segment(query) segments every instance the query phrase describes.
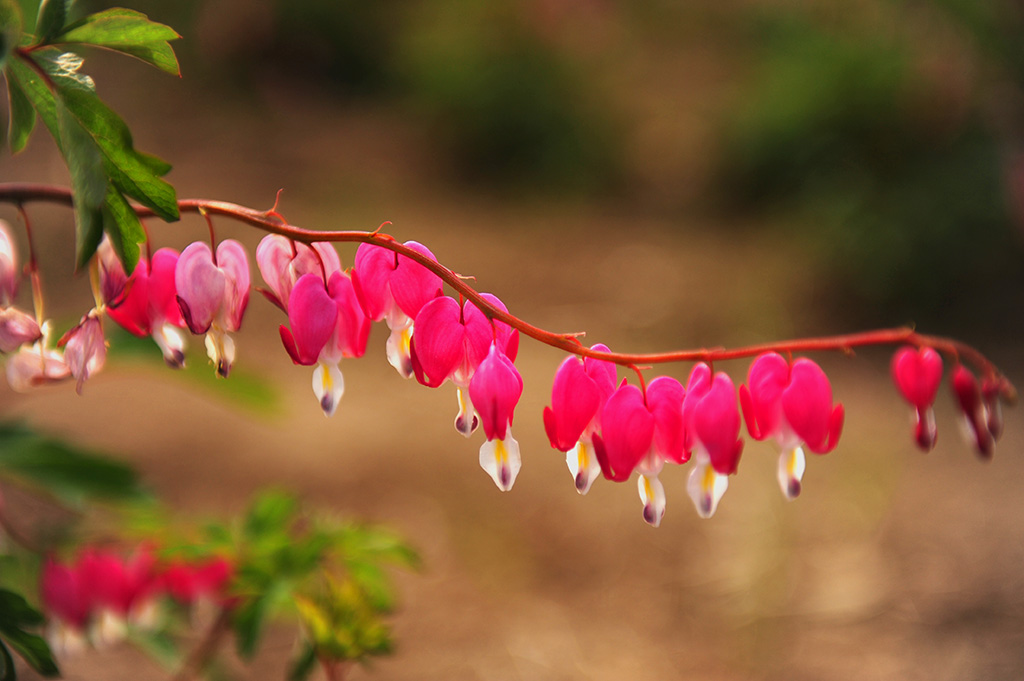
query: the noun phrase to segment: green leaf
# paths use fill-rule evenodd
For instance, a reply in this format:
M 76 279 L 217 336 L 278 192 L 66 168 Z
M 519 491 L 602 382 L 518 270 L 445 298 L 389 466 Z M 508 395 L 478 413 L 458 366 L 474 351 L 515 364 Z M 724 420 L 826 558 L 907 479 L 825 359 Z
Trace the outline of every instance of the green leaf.
M 94 45 L 118 51 L 140 59 L 172 75 L 180 75 L 178 62 L 168 42 L 181 37 L 168 26 L 149 20 L 145 14 L 125 9 L 115 8 L 90 15 L 73 24 L 52 40 L 56 43 L 80 43 Z
M 145 240 L 145 233 L 137 214 L 122 194 L 112 187 L 108 187 L 102 210 L 103 214 L 103 229 L 110 237 L 111 243 L 127 272 L 133 271 L 138 261 L 140 253 L 140 246 Z
M 20 8 L 14 0 L 0 0 L 0 69 L 4 68 L 10 55 L 21 40 L 22 28 L 22 17 Z
M 76 232 L 76 263 L 79 268 L 84 267 L 100 243 L 103 229 L 103 206 L 107 193 L 108 176 L 105 171 L 102 152 L 92 136 L 69 111 L 62 99 L 58 98 L 56 104 L 56 112 L 61 145 L 71 176 Z
M 76 88 L 61 88 L 60 96 L 69 110 L 93 138 L 103 153 L 106 168 L 111 180 L 118 190 L 153 210 L 158 216 L 166 221 L 173 221 L 179 218 L 175 189 L 155 173 L 153 157 L 142 158 L 134 149 L 130 132 L 126 124 L 93 93 Z
M 292 662 L 289 667 L 288 676 L 288 681 L 305 681 L 314 669 L 317 660 L 315 647 L 308 641 L 303 644 L 302 649 L 299 654 Z
M 250 659 L 255 652 L 261 637 L 270 599 L 268 594 L 264 593 L 249 600 L 242 604 L 235 612 L 233 620 L 233 626 L 236 638 L 236 645 L 238 653 L 243 659 Z
M 44 616 L 29 604 L 22 595 L 6 589 L 0 589 L 0 633 L 10 628 L 20 628 L 24 626 L 39 626 L 45 622 Z
M 42 121 L 49 131 L 51 135 L 60 148 L 60 135 L 57 123 L 55 98 L 42 78 L 20 58 L 15 58 L 9 63 L 5 72 L 9 80 L 15 80 Z
M 17 153 L 23 150 L 27 143 L 35 126 L 36 120 L 36 112 L 27 96 L 16 79 L 8 77 L 6 80 L 8 89 L 10 118 L 9 122 L 8 139 L 12 153 Z
M 273 491 L 262 494 L 254 503 L 245 518 L 245 535 L 251 539 L 258 539 L 265 534 L 286 532 L 297 511 L 297 501 L 294 496 L 281 492 Z
M 55 677 L 61 674 L 55 662 L 51 651 L 47 643 L 41 636 L 16 629 L 3 631 L 2 635 L 7 644 L 25 660 L 35 671 L 46 677 Z
M 13 660 L 9 651 L 1 639 L 0 642 L 0 681 L 16 681 L 17 678 Z
M 68 15 L 73 0 L 42 0 L 39 8 L 36 26 L 36 35 L 39 42 L 43 44 L 51 42 L 51 38 L 57 34 L 64 28 Z
M 147 498 L 148 494 L 140 485 L 135 471 L 124 464 L 73 447 L 60 441 L 42 436 L 18 424 L 0 423 L 0 474 L 18 478 L 54 495 L 66 503 L 77 506 L 88 500 L 132 501 Z
M 72 90 L 89 92 L 95 94 L 95 83 L 91 77 L 80 72 L 85 60 L 80 56 L 72 52 L 65 52 L 55 48 L 47 48 L 32 51 L 30 58 L 34 60 L 38 66 L 42 68 L 53 82 L 56 87 L 61 90 Z

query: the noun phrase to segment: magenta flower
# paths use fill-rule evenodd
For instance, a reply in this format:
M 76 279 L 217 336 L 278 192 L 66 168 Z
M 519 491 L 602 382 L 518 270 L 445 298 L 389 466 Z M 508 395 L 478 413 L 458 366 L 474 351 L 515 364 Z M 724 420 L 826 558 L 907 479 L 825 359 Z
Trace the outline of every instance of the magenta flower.
M 163 583 L 169 595 L 182 604 L 191 606 L 206 600 L 221 604 L 227 601 L 227 589 L 234 572 L 232 564 L 223 557 L 212 557 L 201 562 L 193 563 L 177 560 L 166 567 L 162 575 Z
M 68 653 L 80 652 L 86 645 L 86 636 L 85 631 L 91 612 L 91 593 L 89 587 L 77 569 L 58 563 L 51 556 L 46 559 L 42 567 L 39 580 L 41 601 L 49 620 L 47 637 L 51 646 L 58 655 Z
M 929 451 L 934 447 L 937 440 L 937 428 L 933 406 L 942 378 L 943 366 L 941 356 L 934 349 L 926 347 L 916 349 L 906 345 L 894 354 L 891 364 L 891 375 L 898 390 L 905 400 L 915 408 L 915 442 L 924 451 Z
M 35 343 L 42 338 L 42 331 L 36 319 L 31 315 L 12 306 L 0 308 L 0 352 L 7 353 L 13 352 L 23 345 Z
M 5 307 L 11 305 L 17 292 L 18 281 L 20 276 L 17 254 L 8 224 L 0 219 L 0 307 Z
M 801 491 L 801 482 L 806 464 L 802 444 L 818 455 L 827 453 L 836 447 L 843 426 L 844 410 L 841 404 L 833 407 L 831 386 L 826 375 L 817 364 L 806 358 L 797 359 L 791 366 L 778 352 L 760 354 L 751 365 L 748 375 L 748 385 L 741 386 L 739 392 L 740 401 L 749 434 L 756 440 L 762 441 L 770 437 L 775 439 L 781 451 L 778 467 L 778 478 L 781 489 L 788 499 L 795 499 Z
M 685 437 L 685 449 L 692 452 L 695 459 L 695 466 L 688 479 L 688 491 L 700 517 L 711 518 L 728 486 L 728 476 L 735 473 L 744 443 L 738 438 L 740 429 L 740 416 L 733 382 L 727 374 L 720 372 L 713 374 L 708 364 L 700 363 L 695 366 L 690 375 L 683 404 L 683 417 Z
M 646 395 L 638 388 L 623 382 L 608 400 L 601 414 L 601 432 L 593 437 L 595 453 L 604 476 L 614 481 L 625 481 L 635 469 L 638 473 L 638 490 L 643 506 L 643 516 L 646 522 L 657 528 L 664 516 L 666 499 L 663 486 L 658 477 L 666 461 L 681 463 L 689 458 L 684 448 L 684 433 L 682 415 L 682 405 L 685 391 L 679 382 L 669 377 L 658 377 L 646 388 Z
M 182 316 L 193 334 L 206 334 L 205 341 L 208 355 L 216 367 L 219 376 L 228 377 L 235 355 L 234 342 L 229 333 L 239 330 L 249 297 L 250 276 L 247 256 L 241 244 L 233 240 L 226 240 L 219 243 L 215 260 L 209 246 L 201 241 L 190 244 L 179 257 L 175 271 L 175 285 Z
M 292 289 L 300 277 L 306 274 L 317 274 L 326 282 L 335 273 L 343 270 L 336 250 L 330 242 L 316 242 L 311 245 L 293 241 L 281 235 L 269 234 L 262 239 L 256 250 L 256 260 L 259 271 L 269 290 L 257 289 L 271 302 L 286 312 Z
M 514 411 L 523 390 L 523 381 L 511 360 L 492 342 L 487 355 L 477 368 L 470 382 L 469 391 L 470 398 L 479 415 L 487 441 L 480 447 L 480 465 L 492 478 L 501 491 L 510 491 L 521 466 L 519 443 L 511 435 L 510 427 L 514 417 Z
M 367 317 L 375 321 L 385 320 L 391 332 L 386 345 L 388 361 L 404 378 L 410 378 L 413 374 L 410 350 L 414 319 L 426 303 L 442 294 L 443 286 L 440 277 L 413 260 L 382 247 L 362 242 L 357 249 L 352 277 L 357 296 Z M 437 260 L 427 247 L 413 241 L 403 244 L 433 260 Z
M 472 303 L 461 305 L 451 297 L 439 296 L 426 303 L 415 318 L 416 333 L 410 344 L 412 366 L 417 380 L 428 387 L 438 387 L 450 379 L 456 386 L 459 411 L 455 421 L 455 428 L 467 438 L 476 429 L 478 420 L 467 390 L 475 370 L 486 356 L 492 343 L 511 361 L 515 360 L 518 348 L 518 332 L 502 322 L 492 322 Z M 506 309 L 497 297 L 484 293 L 484 298 L 501 309 Z
M 294 285 L 288 303 L 288 315 L 291 328 L 280 326 L 280 334 L 285 347 L 295 364 L 308 366 L 318 364 L 313 375 L 313 390 L 326 416 L 332 416 L 344 392 L 344 380 L 338 364 L 343 357 L 359 357 L 364 354 L 371 324 L 358 304 L 351 280 L 341 271 L 333 273 L 326 289 L 320 274 L 304 274 Z
M 64 349 L 63 359 L 72 376 L 77 379 L 76 391 L 81 395 L 84 383 L 90 376 L 101 370 L 105 363 L 107 349 L 99 313 L 94 309 L 81 319 L 80 323 L 68 331 L 57 344 Z
M 88 588 L 90 613 L 93 623 L 93 638 L 99 644 L 109 644 L 118 642 L 126 636 L 128 623 L 144 627 L 151 624 L 154 616 L 155 599 L 161 586 L 154 570 L 155 560 L 149 551 L 140 551 L 131 560 L 125 561 L 122 557 L 90 548 L 80 556 L 75 567 L 82 582 Z
M 177 251 L 167 248 L 159 249 L 152 257 L 152 262 L 141 257 L 131 276 L 127 278 L 121 263 L 105 239 L 98 251 L 100 285 L 107 315 L 123 328 L 138 337 L 151 336 L 161 350 L 166 363 L 173 368 L 183 368 L 185 361 L 185 337 L 181 331 L 185 326 L 177 299 L 175 273 L 179 255 Z
M 981 457 L 987 459 L 991 458 L 994 452 L 994 440 L 993 433 L 990 429 L 987 411 L 982 392 L 977 380 L 971 371 L 962 365 L 957 365 L 952 372 L 951 383 L 958 407 L 962 414 L 964 426 L 963 431 Z
M 600 472 L 600 465 L 592 453 L 593 435 L 599 431 L 601 413 L 608 399 L 615 389 L 616 373 L 615 365 L 609 362 L 571 356 L 565 359 L 556 372 L 552 389 L 552 405 L 544 409 L 543 416 L 545 428 L 552 447 L 566 453 L 566 462 L 579 493 L 585 495 Z M 608 351 L 608 347 L 598 343 L 590 349 Z

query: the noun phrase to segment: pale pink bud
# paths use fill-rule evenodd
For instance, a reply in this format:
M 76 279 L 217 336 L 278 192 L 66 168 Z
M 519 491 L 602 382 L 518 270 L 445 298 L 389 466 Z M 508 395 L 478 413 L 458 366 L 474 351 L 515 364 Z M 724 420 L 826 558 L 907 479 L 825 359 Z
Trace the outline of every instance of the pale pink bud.
M 39 325 L 33 316 L 12 306 L 0 309 L 0 352 L 9 353 L 26 344 L 34 343 L 42 338 L 42 333 Z
M 41 341 L 29 346 L 24 346 L 8 358 L 6 365 L 6 373 L 9 384 L 15 391 L 26 392 L 41 385 L 62 381 L 70 377 L 71 373 L 66 363 L 62 352 L 54 349 L 42 349 Z
M 107 350 L 101 322 L 97 313 L 94 309 L 75 327 L 68 331 L 58 344 L 64 348 L 64 359 L 70 372 L 77 380 L 76 391 L 81 395 L 84 383 L 90 376 L 101 370 L 105 362 Z
M 993 455 L 994 447 L 994 441 L 987 422 L 981 390 L 975 377 L 964 365 L 958 365 L 953 370 L 951 383 L 958 406 L 964 418 L 965 426 L 965 431 L 980 456 L 987 459 Z
M 259 289 L 265 297 L 283 310 L 287 312 L 292 289 L 299 279 L 306 274 L 316 274 L 326 281 L 336 272 L 340 272 L 342 268 L 337 252 L 330 242 L 318 242 L 308 245 L 290 240 L 282 235 L 270 234 L 262 239 L 256 250 L 256 262 L 261 275 L 269 290 Z
M 9 225 L 4 221 L 0 219 L 0 305 L 6 306 L 11 304 L 16 294 L 19 276 L 17 252 L 10 232 Z

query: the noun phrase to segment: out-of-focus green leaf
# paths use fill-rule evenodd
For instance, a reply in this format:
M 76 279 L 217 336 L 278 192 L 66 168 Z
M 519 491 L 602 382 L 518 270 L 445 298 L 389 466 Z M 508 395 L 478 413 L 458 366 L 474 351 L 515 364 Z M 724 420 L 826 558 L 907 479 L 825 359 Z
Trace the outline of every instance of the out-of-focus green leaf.
M 51 43 L 51 38 L 57 34 L 64 28 L 73 0 L 42 0 L 39 8 L 36 26 L 36 36 L 40 43 Z
M 14 0 L 0 0 L 0 69 L 4 68 L 11 53 L 20 41 L 22 29 L 22 18 L 20 8 Z
M 22 595 L 6 589 L 0 589 L 0 633 L 9 628 L 19 628 L 23 626 L 38 626 L 44 623 L 45 619 L 41 613 L 30 605 Z
M 42 436 L 18 424 L 0 423 L 0 475 L 16 477 L 54 495 L 66 503 L 77 506 L 88 500 L 132 501 L 147 498 L 148 494 L 141 486 L 134 470 L 124 464 L 74 448 L 60 441 Z
M 51 651 L 47 643 L 41 636 L 17 629 L 0 630 L 0 635 L 10 646 L 17 653 L 38 673 L 48 678 L 59 676 L 60 672 L 55 662 Z
M 262 536 L 269 533 L 282 533 L 286 532 L 294 518 L 297 508 L 297 501 L 294 496 L 281 492 L 273 491 L 261 495 L 250 508 L 245 520 L 245 535 L 250 539 L 258 539 Z
M 79 268 L 85 266 L 101 241 L 103 229 L 103 205 L 107 192 L 108 178 L 104 168 L 103 156 L 92 136 L 69 111 L 59 97 L 56 104 L 56 111 L 62 149 L 70 172 L 73 197 L 76 232 L 76 263 Z
M 270 594 L 265 592 L 244 602 L 235 612 L 232 623 L 236 638 L 236 645 L 239 655 L 244 659 L 250 659 L 255 652 L 262 634 L 271 599 Z
M 0 681 L 16 681 L 17 678 L 12 657 L 4 642 L 0 638 Z
M 12 59 L 5 72 L 9 80 L 16 81 L 32 106 L 43 122 L 56 142 L 60 146 L 60 135 L 57 123 L 55 98 L 41 77 L 30 67 L 20 59 Z
M 99 46 L 129 54 L 173 75 L 180 75 L 177 59 L 168 42 L 181 37 L 168 26 L 151 21 L 144 14 L 126 9 L 114 8 L 88 16 L 73 24 L 52 40 L 56 43 L 81 43 Z
M 18 153 L 24 149 L 35 126 L 36 120 L 36 113 L 18 81 L 13 78 L 7 78 L 10 113 L 8 136 L 8 140 L 12 153 Z
M 180 668 L 182 661 L 182 655 L 176 640 L 166 632 L 160 631 L 148 631 L 131 628 L 129 632 L 129 641 L 140 648 L 168 670 L 176 670 Z
M 308 642 L 304 642 L 301 650 L 297 657 L 292 661 L 289 667 L 288 678 L 289 681 L 305 681 L 309 676 L 313 670 L 317 661 L 316 652 L 315 648 Z

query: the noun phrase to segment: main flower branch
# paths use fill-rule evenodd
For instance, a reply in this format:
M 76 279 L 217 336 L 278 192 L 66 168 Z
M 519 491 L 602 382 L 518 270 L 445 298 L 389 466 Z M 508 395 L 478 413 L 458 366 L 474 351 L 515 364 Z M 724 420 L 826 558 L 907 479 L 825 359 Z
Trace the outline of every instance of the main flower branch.
M 282 343 L 296 365 L 313 366 L 313 390 L 325 414 L 332 416 L 345 389 L 339 360 L 364 355 L 371 322 L 384 320 L 392 331 L 386 345 L 388 360 L 402 376 L 434 388 L 453 382 L 459 407 L 454 427 L 467 438 L 481 425 L 487 439 L 480 449 L 480 464 L 502 491 L 511 489 L 522 462 L 510 427 L 524 384 L 514 364 L 520 333 L 569 354 L 556 373 L 543 424 L 553 448 L 563 452 L 578 492 L 585 494 L 598 476 L 622 482 L 636 473 L 644 520 L 657 527 L 665 511 L 665 491 L 658 477 L 665 463 L 682 464 L 694 458 L 687 489 L 701 517 L 713 515 L 742 454 L 741 422 L 753 440 L 775 439 L 779 449 L 778 482 L 787 499 L 799 496 L 805 465 L 804 447 L 820 455 L 836 447 L 844 424 L 844 405 L 833 403 L 830 381 L 816 362 L 793 354 L 826 351 L 850 352 L 865 346 L 899 346 L 890 366 L 895 386 L 915 413 L 914 441 L 925 452 L 933 448 L 938 435 L 932 406 L 943 377 L 943 356 L 952 361 L 950 384 L 976 451 L 989 458 L 1002 429 L 1000 404 L 1016 400 L 1015 387 L 980 351 L 956 339 L 921 334 L 908 327 L 772 342 L 735 348 L 706 348 L 647 354 L 614 353 L 606 345 L 583 346 L 579 334 L 545 331 L 511 314 L 494 294 L 480 293 L 418 242 L 401 243 L 382 231 L 316 231 L 289 224 L 275 208 L 263 211 L 223 201 L 189 199 L 178 201 L 179 212 L 204 215 L 210 228 L 210 244 L 198 240 L 181 252 L 148 248 L 133 272 L 127 273 L 108 242 L 101 244 L 91 266 L 98 305 L 57 343 L 61 351 L 49 348 L 32 253 L 29 268 L 37 302 L 35 319 L 13 307 L 14 250 L 7 235 L 0 259 L 5 258 L 0 349 L 18 352 L 7 361 L 10 384 L 23 388 L 72 376 L 81 383 L 102 366 L 106 351 L 101 322 L 105 315 L 138 336 L 152 336 L 173 368 L 184 365 L 184 329 L 205 336 L 206 349 L 220 376 L 228 377 L 236 352 L 231 334 L 239 328 L 251 291 L 248 257 L 242 245 L 232 240 L 216 241 L 212 217 L 227 217 L 267 232 L 256 251 L 257 266 L 267 287 L 255 289 L 286 313 L 289 324 L 279 327 Z M 24 204 L 38 201 L 73 205 L 71 190 L 47 185 L 0 184 L 0 200 L 17 205 L 28 227 Z M 645 382 L 643 370 L 672 361 L 695 363 L 686 385 L 664 375 Z M 729 375 L 713 369 L 715 362 L 753 357 L 746 382 L 737 389 Z M 332 242 L 359 242 L 353 268 L 344 270 Z M 618 381 L 616 365 L 637 372 L 639 386 Z M 156 215 L 149 207 L 133 207 L 141 219 Z M 445 283 L 460 299 L 444 295 Z

